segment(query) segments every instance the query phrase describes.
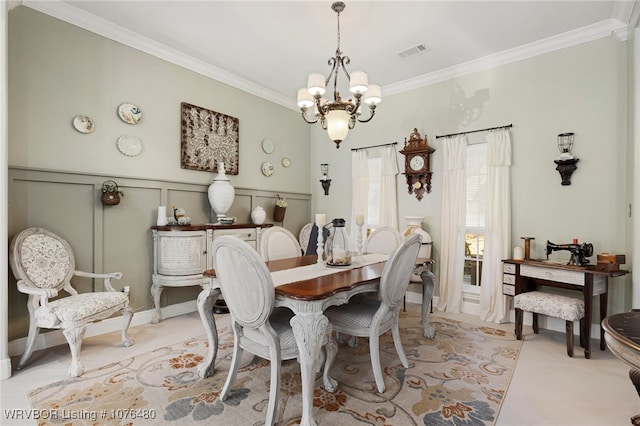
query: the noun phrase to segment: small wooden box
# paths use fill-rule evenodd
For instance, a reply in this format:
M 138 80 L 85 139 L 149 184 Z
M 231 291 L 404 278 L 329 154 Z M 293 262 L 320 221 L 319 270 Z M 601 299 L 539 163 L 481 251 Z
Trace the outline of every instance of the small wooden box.
M 618 264 L 625 264 L 626 262 L 626 257 L 624 254 L 620 255 L 616 255 L 607 253 L 603 253 L 598 255 L 597 256 L 597 262 Z

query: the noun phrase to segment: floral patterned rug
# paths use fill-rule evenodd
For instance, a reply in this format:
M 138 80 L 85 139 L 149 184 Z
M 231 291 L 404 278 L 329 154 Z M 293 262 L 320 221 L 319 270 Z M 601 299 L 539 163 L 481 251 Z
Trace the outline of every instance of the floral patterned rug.
M 483 326 L 476 326 L 432 316 L 431 321 L 437 332 L 434 340 L 422 337 L 419 313 L 401 312 L 401 333 L 410 368 L 404 370 L 397 356 L 390 333 L 382 335 L 380 348 L 387 392 L 377 393 L 370 363 L 368 340 L 360 337 L 356 349 L 341 343 L 331 374 L 339 383 L 339 389 L 333 394 L 325 391 L 319 374 L 314 393 L 314 414 L 319 425 L 494 425 L 514 370 L 521 346 L 511 333 Z M 220 340 L 215 375 L 209 379 L 199 379 L 195 368 L 207 353 L 207 341 L 204 337 L 157 349 L 152 352 L 86 372 L 79 378 L 67 379 L 34 389 L 27 394 L 31 407 L 51 413 L 39 420 L 39 424 L 90 425 L 206 425 L 260 425 L 265 422 L 270 371 L 268 362 L 245 352 L 236 383 L 227 401 L 221 402 L 218 397 L 225 380 L 230 362 L 233 340 L 227 315 L 216 315 Z M 277 419 L 279 425 L 298 425 L 301 414 L 301 393 L 300 370 L 296 360 L 284 361 L 281 371 L 281 388 Z

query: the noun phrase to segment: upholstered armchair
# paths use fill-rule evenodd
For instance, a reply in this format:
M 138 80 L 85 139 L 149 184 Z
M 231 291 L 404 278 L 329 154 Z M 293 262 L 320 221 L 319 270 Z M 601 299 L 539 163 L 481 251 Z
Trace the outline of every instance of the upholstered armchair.
M 116 291 L 111 284 L 111 279 L 121 279 L 123 273 L 119 272 L 104 274 L 76 271 L 74 254 L 69 244 L 56 234 L 41 228 L 29 228 L 16 235 L 11 242 L 9 257 L 10 265 L 17 282 L 17 289 L 28 296 L 28 308 L 30 319 L 29 331 L 25 350 L 18 364 L 18 369 L 22 369 L 32 353 L 41 328 L 61 329 L 70 347 L 72 358 L 69 375 L 73 377 L 80 376 L 85 369 L 78 358 L 87 324 L 107 318 L 119 310 L 124 317 L 122 340 L 124 346 L 130 346 L 134 343 L 126 334 L 134 313 L 129 305 L 129 288 L 125 286 L 124 291 Z M 90 278 L 103 280 L 105 291 L 99 292 L 79 293 L 73 287 L 70 280 L 73 276 Z M 63 296 L 62 290 L 68 294 Z

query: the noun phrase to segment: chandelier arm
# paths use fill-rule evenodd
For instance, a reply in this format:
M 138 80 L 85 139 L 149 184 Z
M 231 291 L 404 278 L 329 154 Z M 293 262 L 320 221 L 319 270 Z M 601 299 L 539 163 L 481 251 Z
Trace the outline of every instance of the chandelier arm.
M 302 109 L 302 116 L 305 122 L 309 124 L 314 124 L 318 122 L 318 117 L 315 118 L 315 120 L 309 120 L 307 117 L 307 108 L 303 108 L 305 109 Z
M 370 111 L 370 115 L 367 119 L 363 120 L 359 118 L 358 117 L 358 122 L 364 123 L 368 122 L 374 117 L 376 105 L 369 105 Z

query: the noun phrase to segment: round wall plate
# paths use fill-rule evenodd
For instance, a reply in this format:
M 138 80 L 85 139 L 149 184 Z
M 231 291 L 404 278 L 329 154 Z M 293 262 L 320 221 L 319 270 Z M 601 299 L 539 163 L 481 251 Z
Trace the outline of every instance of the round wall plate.
M 117 147 L 120 152 L 124 155 L 133 157 L 139 155 L 142 150 L 142 143 L 140 139 L 134 136 L 127 136 L 123 135 L 118 138 L 117 143 Z
M 78 132 L 86 134 L 93 132 L 95 128 L 95 124 L 90 117 L 83 115 L 79 115 L 73 118 L 72 123 L 74 127 Z
M 262 148 L 265 153 L 269 154 L 273 153 L 274 149 L 274 145 L 273 141 L 269 138 L 265 138 L 262 142 Z
M 264 162 L 262 165 L 262 171 L 263 175 L 267 176 L 267 177 L 272 175 L 274 171 L 274 169 L 273 165 L 269 162 Z
M 137 124 L 141 119 L 142 113 L 139 107 L 135 105 L 127 103 L 124 103 L 119 106 L 118 110 L 118 114 L 122 121 L 128 124 L 133 125 Z

